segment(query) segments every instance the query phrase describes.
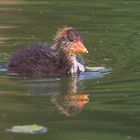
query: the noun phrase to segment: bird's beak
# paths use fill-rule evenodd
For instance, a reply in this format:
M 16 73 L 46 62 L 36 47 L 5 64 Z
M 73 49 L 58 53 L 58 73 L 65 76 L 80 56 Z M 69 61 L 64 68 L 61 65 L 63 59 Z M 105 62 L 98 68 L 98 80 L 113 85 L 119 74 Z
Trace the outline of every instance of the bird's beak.
M 80 41 L 79 41 L 75 42 L 75 44 L 76 48 L 75 46 L 75 52 L 79 54 L 86 53 L 88 53 L 88 51 L 85 47 L 83 43 Z

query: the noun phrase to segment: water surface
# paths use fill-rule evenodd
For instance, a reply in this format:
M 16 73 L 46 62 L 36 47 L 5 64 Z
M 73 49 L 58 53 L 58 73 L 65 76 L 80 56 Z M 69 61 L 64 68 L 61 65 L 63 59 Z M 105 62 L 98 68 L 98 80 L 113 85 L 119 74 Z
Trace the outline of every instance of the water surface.
M 140 20 L 140 0 L 106 0 L 102 1 L 96 0 L 88 0 L 84 1 L 78 0 L 72 0 L 68 1 L 64 0 L 39 0 L 0 0 L 0 66 L 8 64 L 8 57 L 17 50 L 31 43 L 41 41 L 45 42 L 47 40 L 50 44 L 58 27 L 65 25 L 72 26 L 78 29 L 81 33 L 84 39 L 85 45 L 89 51 L 89 54 L 84 55 L 88 66 L 103 66 L 109 68 L 111 67 L 113 70 L 110 74 L 92 75 L 94 77 L 86 78 L 81 75 L 81 79 L 75 78 L 69 78 L 33 79 L 28 79 L 21 77 L 7 74 L 7 71 L 1 69 L 0 76 L 0 140 L 18 140 L 39 139 L 44 140 L 49 139 L 54 140 L 58 139 L 65 140 L 77 139 L 78 140 L 91 140 L 95 139 L 102 140 L 126 140 L 130 139 L 135 140 L 140 140 L 140 76 L 140 46 L 140 25 L 139 27 Z M 29 125 L 35 124 L 47 127 L 48 132 L 44 134 L 24 135 L 26 134 L 15 134 L 4 131 L 16 125 Z

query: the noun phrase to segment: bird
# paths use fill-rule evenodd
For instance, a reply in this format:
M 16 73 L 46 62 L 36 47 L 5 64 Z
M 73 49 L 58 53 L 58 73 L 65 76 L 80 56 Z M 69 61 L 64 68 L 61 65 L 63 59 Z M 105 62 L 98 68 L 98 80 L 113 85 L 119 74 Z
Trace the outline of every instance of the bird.
M 20 49 L 10 56 L 8 65 L 7 65 L 9 73 L 10 72 L 15 73 L 22 76 L 41 77 L 51 77 L 72 76 L 78 76 L 80 73 L 85 71 L 85 67 L 80 58 L 81 54 L 88 53 L 88 51 L 84 45 L 83 40 L 80 34 L 75 28 L 71 27 L 61 27 L 63 28 L 59 28 L 54 37 L 53 42 L 51 45 L 45 42 L 41 42 L 32 44 Z

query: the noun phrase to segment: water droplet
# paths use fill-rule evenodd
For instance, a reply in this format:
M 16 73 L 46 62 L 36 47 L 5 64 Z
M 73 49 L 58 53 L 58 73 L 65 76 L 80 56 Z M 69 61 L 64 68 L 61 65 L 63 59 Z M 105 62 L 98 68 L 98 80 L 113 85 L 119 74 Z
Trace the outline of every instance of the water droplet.
M 121 26 L 125 26 L 125 24 L 121 24 Z
M 119 135 L 119 132 L 114 133 L 117 135 Z
M 106 89 L 106 91 L 111 91 L 111 89 Z
M 124 97 L 127 98 L 128 96 L 128 94 L 125 94 Z
M 131 136 L 127 136 L 127 139 L 131 139 L 132 137 Z
M 97 81 L 98 84 L 100 81 Z
M 131 106 L 134 108 L 137 106 L 134 104 Z
M 105 31 L 106 32 L 108 32 L 107 28 Z
M 34 35 L 31 35 L 31 38 L 34 39 L 35 38 Z
M 127 5 L 130 3 L 128 2 L 123 3 Z
M 17 10 L 20 12 L 23 10 L 20 8 Z
M 39 28 L 38 24 L 37 26 L 36 24 L 35 28 Z
M 100 40 L 99 43 L 103 43 L 103 40 Z
M 43 14 L 43 12 L 41 11 L 38 13 Z

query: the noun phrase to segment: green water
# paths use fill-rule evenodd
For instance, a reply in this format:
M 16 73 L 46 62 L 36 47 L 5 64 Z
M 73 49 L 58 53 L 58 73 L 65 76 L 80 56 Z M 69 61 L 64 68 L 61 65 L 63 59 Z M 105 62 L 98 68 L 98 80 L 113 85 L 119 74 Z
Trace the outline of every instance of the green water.
M 54 140 L 58 139 L 65 140 L 70 140 L 74 139 L 79 140 L 136 140 L 140 140 L 140 54 L 140 0 L 88 0 L 84 1 L 78 0 L 69 0 L 71 1 L 61 0 L 0 0 L 0 65 L 4 65 L 8 63 L 8 57 L 18 49 L 33 42 L 44 41 L 52 42 L 52 39 L 58 27 L 65 25 L 72 26 L 80 31 L 84 39 L 85 45 L 90 53 L 85 55 L 84 56 L 88 66 L 97 66 L 112 67 L 113 71 L 102 78 L 87 79 L 78 81 L 78 79 L 72 78 L 28 80 L 21 77 L 13 76 L 10 75 L 6 72 L 0 72 L 0 140 L 47 140 L 45 139 Z M 48 132 L 44 134 L 16 134 L 5 131 L 6 129 L 16 125 L 25 125 L 28 124 L 35 124 L 44 126 L 48 128 Z M 84 96 L 87 98 L 87 102 L 81 104 L 78 99 Z

